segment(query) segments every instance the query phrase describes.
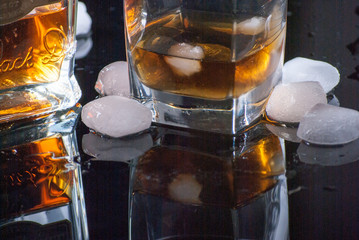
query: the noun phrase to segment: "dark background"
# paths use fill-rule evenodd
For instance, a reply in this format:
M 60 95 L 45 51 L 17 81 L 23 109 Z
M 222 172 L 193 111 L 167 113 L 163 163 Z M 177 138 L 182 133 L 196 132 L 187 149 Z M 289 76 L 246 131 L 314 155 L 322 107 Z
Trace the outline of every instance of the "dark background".
M 286 142 L 287 156 L 287 173 L 289 200 L 290 239 L 359 239 L 359 160 L 342 166 L 328 167 L 316 165 L 310 165 L 300 162 L 296 152 L 298 144 Z M 328 62 L 338 68 L 341 75 L 341 80 L 334 92 L 340 102 L 341 106 L 359 110 L 359 2 L 355 0 L 289 0 L 288 7 L 288 18 L 286 52 L 286 60 L 299 56 Z M 83 179 L 90 237 L 92 239 L 128 239 L 127 209 L 129 168 L 127 164 L 118 162 L 92 161 L 88 155 L 82 153 L 82 159 Z M 85 0 L 86 5 L 93 21 L 91 36 L 94 44 L 88 56 L 76 62 L 75 72 L 83 93 L 80 103 L 85 104 L 97 97 L 94 86 L 99 71 L 107 64 L 120 60 L 125 60 L 125 46 L 124 35 L 122 1 L 96 0 Z M 80 122 L 77 130 L 80 149 L 82 135 L 90 131 Z

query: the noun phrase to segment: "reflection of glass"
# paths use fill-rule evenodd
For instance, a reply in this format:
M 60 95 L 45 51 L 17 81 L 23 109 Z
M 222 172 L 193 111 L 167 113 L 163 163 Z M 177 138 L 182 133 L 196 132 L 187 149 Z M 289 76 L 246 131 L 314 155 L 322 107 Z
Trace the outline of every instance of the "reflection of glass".
M 134 240 L 141 239 L 288 239 L 288 209 L 283 146 L 277 137 L 269 132 L 264 126 L 259 125 L 237 137 L 205 133 L 185 132 L 170 130 L 159 131 L 159 136 L 155 139 L 157 145 L 140 157 L 137 162 L 133 162 L 131 170 L 129 215 L 130 231 L 130 239 Z
M 39 0 L 35 1 L 23 0 L 1 0 L 0 21 L 0 122 L 23 118 L 37 114 L 61 110 L 74 106 L 80 97 L 81 93 L 73 72 L 73 58 L 75 50 L 75 21 L 77 0 Z
M 1 235 L 10 238 L 15 236 L 19 238 L 25 236 L 29 239 L 47 239 L 51 238 L 56 239 L 88 239 L 86 215 L 83 194 L 80 166 L 76 161 L 79 156 L 74 129 L 77 121 L 79 108 L 63 113 L 58 113 L 47 117 L 34 119 L 28 122 L 19 122 L 8 125 L 1 125 L 0 140 L 1 145 L 0 156 L 0 167 L 1 173 L 0 184 L 1 194 L 0 203 L 1 207 L 0 218 L 0 229 Z
M 281 78 L 286 21 L 286 0 L 260 1 L 233 1 L 225 0 L 219 1 L 165 0 L 124 0 L 127 41 L 127 52 L 133 97 L 153 110 L 153 121 L 166 124 L 216 132 L 235 133 L 252 122 L 260 116 L 266 98 Z

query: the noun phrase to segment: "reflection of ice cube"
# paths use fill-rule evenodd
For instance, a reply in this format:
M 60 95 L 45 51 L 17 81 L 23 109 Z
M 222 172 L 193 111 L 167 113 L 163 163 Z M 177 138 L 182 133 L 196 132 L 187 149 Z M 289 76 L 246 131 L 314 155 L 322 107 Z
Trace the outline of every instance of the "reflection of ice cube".
M 317 104 L 306 114 L 300 123 L 297 134 L 299 138 L 300 138 L 307 142 L 315 144 L 324 145 L 338 145 L 348 143 L 359 138 L 359 112 L 354 110 L 340 107 L 333 106 L 326 104 Z
M 264 31 L 265 27 L 266 20 L 265 18 L 256 16 L 251 18 L 235 24 L 235 31 L 237 34 L 252 35 L 256 35 Z
M 282 84 L 275 87 L 268 101 L 266 108 L 266 113 L 270 119 L 282 122 L 287 122 L 292 123 L 299 122 L 307 111 L 309 111 L 312 107 L 318 103 L 327 103 L 326 95 L 321 85 L 317 82 L 295 82 L 297 83 Z
M 327 147 L 311 145 L 308 145 L 304 143 L 301 143 L 298 148 L 297 151 L 300 161 L 309 164 L 316 164 L 324 166 L 338 166 L 354 162 L 359 160 L 359 139 L 348 144 L 332 147 Z
M 202 48 L 198 46 L 193 46 L 189 44 L 183 43 L 172 45 L 168 51 L 168 55 L 164 58 L 171 68 L 173 72 L 181 76 L 186 76 L 188 77 L 192 75 L 201 71 L 201 64 L 200 60 L 204 58 L 204 53 Z M 197 58 L 199 60 L 193 60 Z
M 92 101 L 88 103 L 83 107 L 81 117 L 82 115 L 82 120 L 86 126 L 99 133 L 113 137 L 120 137 L 136 133 L 144 130 L 150 127 L 152 118 L 152 113 L 147 107 L 134 100 L 119 96 L 107 96 Z
M 339 73 L 337 69 L 331 65 L 325 62 L 319 61 L 298 57 L 285 63 L 283 69 L 283 80 L 282 78 L 283 83 L 299 82 L 310 81 L 316 81 L 320 83 L 323 88 L 325 92 L 329 92 L 331 90 L 339 83 L 340 77 Z
M 110 64 L 104 67 L 100 72 L 97 80 L 95 86 L 95 90 L 103 96 L 116 95 L 127 97 L 131 96 L 130 95 L 130 86 L 129 81 L 128 66 L 127 62 L 123 61 L 118 61 Z
M 168 189 L 168 191 L 171 198 L 177 201 L 188 203 L 197 203 L 197 204 L 201 203 L 201 201 L 199 197 L 203 187 L 196 179 L 194 175 L 190 174 L 180 174 L 169 184 Z
M 153 143 L 152 137 L 149 133 L 145 133 L 138 136 L 133 136 L 126 138 L 117 139 L 111 138 L 105 138 L 91 133 L 83 135 L 82 142 L 83 149 L 85 153 L 96 158 L 96 160 L 118 161 L 125 162 L 132 160 L 144 154 L 148 150 L 152 147 Z

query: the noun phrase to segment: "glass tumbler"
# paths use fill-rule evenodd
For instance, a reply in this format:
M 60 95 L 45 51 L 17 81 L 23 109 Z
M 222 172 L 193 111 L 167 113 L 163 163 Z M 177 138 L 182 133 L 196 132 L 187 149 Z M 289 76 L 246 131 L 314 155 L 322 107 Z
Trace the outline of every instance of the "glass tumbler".
M 0 122 L 10 121 L 64 109 L 74 106 L 81 96 L 81 91 L 74 76 L 73 65 L 75 46 L 75 27 L 77 0 L 1 0 L 0 11 Z
M 255 121 L 261 116 L 266 100 L 272 89 L 281 79 L 286 26 L 286 20 L 287 0 L 143 0 L 124 0 L 124 5 L 127 45 L 127 57 L 129 65 L 132 97 L 152 109 L 154 122 L 170 125 L 216 132 L 234 134 Z

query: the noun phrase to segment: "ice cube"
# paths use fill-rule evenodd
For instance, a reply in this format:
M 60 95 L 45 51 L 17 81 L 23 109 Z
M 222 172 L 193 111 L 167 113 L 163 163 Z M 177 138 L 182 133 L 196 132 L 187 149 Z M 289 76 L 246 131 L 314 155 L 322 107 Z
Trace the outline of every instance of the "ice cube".
M 309 59 L 300 57 L 297 57 L 285 63 L 283 67 L 283 77 L 282 79 L 283 83 L 301 82 L 308 81 L 316 81 L 320 83 L 326 93 L 330 91 L 338 84 L 340 79 L 340 75 L 337 69 L 328 63 Z
M 78 8 L 76 24 L 76 35 L 78 36 L 83 35 L 87 35 L 91 31 L 92 21 L 91 17 L 90 16 L 87 11 L 87 8 L 84 2 L 79 1 L 78 4 Z
M 76 48 L 75 59 L 81 59 L 87 56 L 91 50 L 93 46 L 93 42 L 91 37 L 87 37 L 89 38 L 82 38 L 77 40 Z
M 85 153 L 96 158 L 96 160 L 117 161 L 124 162 L 128 162 L 142 155 L 152 147 L 153 143 L 152 137 L 149 133 L 145 133 L 125 138 L 108 138 L 102 137 L 92 133 L 83 135 L 82 141 L 82 147 Z
M 130 95 L 130 86 L 129 81 L 128 66 L 127 62 L 123 61 L 116 61 L 104 67 L 100 72 L 97 80 L 95 86 L 96 91 L 103 96 L 116 95 L 127 97 L 131 96 Z
M 297 150 L 297 153 L 299 157 L 300 161 L 309 164 L 315 164 L 325 166 L 338 166 L 354 162 L 359 160 L 359 139 L 352 142 L 344 145 L 330 147 L 326 146 L 310 145 L 303 143 L 300 144 Z
M 196 179 L 194 175 L 188 174 L 180 174 L 169 184 L 168 189 L 168 191 L 171 198 L 177 201 L 187 203 L 195 203 L 199 204 L 202 202 L 199 198 L 201 192 L 203 187 Z
M 321 145 L 337 145 L 349 143 L 359 138 L 359 112 L 351 109 L 333 106 L 326 104 L 317 104 L 304 116 L 299 125 L 297 136 L 306 142 Z
M 307 111 L 309 111 L 312 107 L 318 103 L 327 103 L 326 95 L 322 87 L 318 82 L 309 81 L 307 82 L 296 82 L 285 84 L 281 84 L 276 86 L 271 94 L 267 104 L 266 109 L 267 116 L 271 119 L 279 122 L 296 123 L 300 121 L 303 117 Z
M 256 16 L 245 20 L 235 24 L 235 31 L 237 34 L 252 35 L 256 35 L 264 31 L 265 27 L 266 19 L 262 17 Z
M 87 127 L 99 133 L 113 137 L 120 137 L 140 132 L 150 127 L 152 118 L 152 115 L 150 110 L 141 104 L 134 100 L 119 96 L 107 96 L 91 101 L 85 105 L 82 110 L 82 120 Z
M 199 46 L 193 46 L 189 44 L 185 43 L 179 43 L 171 46 L 168 52 L 168 56 L 164 57 L 166 62 L 171 68 L 174 73 L 180 76 L 184 76 L 188 77 L 192 75 L 201 71 L 201 61 L 204 57 L 204 53 L 203 49 Z

